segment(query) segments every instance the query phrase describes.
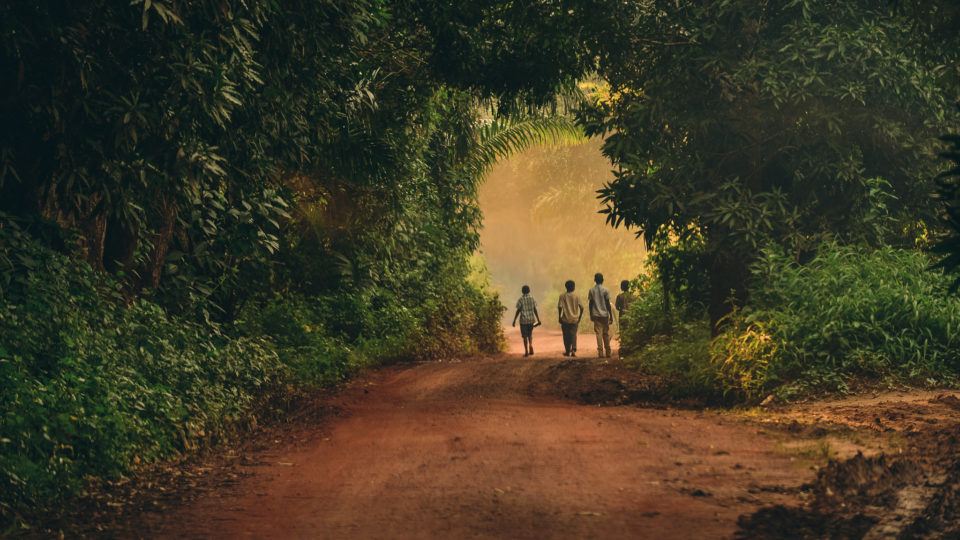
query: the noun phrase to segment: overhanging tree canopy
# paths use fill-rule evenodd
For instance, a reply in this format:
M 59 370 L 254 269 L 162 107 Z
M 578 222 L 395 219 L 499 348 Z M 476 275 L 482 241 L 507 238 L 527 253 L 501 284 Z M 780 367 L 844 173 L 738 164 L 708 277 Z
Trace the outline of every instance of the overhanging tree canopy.
M 957 7 L 942 1 L 905 6 L 900 3 L 848 1 L 825 3 L 794 0 L 773 2 L 736 1 L 703 3 L 656 1 L 625 5 L 615 17 L 633 22 L 611 38 L 617 49 L 604 49 L 599 72 L 610 84 L 609 95 L 595 100 L 580 113 L 588 134 L 606 136 L 604 151 L 618 169 L 616 178 L 600 193 L 612 224 L 636 227 L 651 241 L 666 230 L 682 236 L 694 231 L 705 236 L 712 279 L 712 317 L 715 321 L 729 309 L 728 297 L 743 298 L 746 266 L 764 242 L 782 243 L 800 258 L 825 237 L 873 242 L 890 239 L 934 216 L 930 200 L 935 136 L 948 120 L 960 80 L 957 36 L 944 31 L 944 26 L 957 19 Z

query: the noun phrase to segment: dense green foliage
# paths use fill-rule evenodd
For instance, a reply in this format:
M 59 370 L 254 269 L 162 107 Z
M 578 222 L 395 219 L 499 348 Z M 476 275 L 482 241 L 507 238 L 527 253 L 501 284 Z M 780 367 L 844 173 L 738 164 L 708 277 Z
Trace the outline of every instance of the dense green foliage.
M 929 258 L 920 252 L 887 248 L 873 250 L 851 247 L 826 246 L 807 265 L 798 265 L 782 254 L 767 251 L 757 264 L 752 277 L 757 283 L 750 308 L 735 314 L 731 330 L 714 344 L 723 361 L 724 387 L 754 399 L 775 386 L 788 384 L 782 391 L 843 390 L 851 380 L 859 378 L 926 383 L 955 382 L 960 371 L 960 301 L 947 294 L 948 279 L 939 272 L 928 272 Z M 746 349 L 760 345 L 755 340 L 770 340 L 755 353 L 744 354 Z M 738 343 L 746 332 L 752 335 Z
M 700 398 L 710 398 L 718 395 L 715 379 L 709 360 L 710 331 L 704 315 L 704 308 L 695 302 L 688 303 L 675 297 L 673 301 L 666 299 L 672 295 L 664 292 L 664 280 L 655 269 L 651 274 L 642 275 L 632 283 L 635 300 L 620 321 L 620 351 L 627 365 L 667 378 L 673 396 L 679 398 L 695 397 Z
M 126 303 L 121 284 L 37 243 L 9 221 L 0 230 L 0 248 L 16 257 L 3 260 L 2 276 L 6 285 L 0 306 L 0 412 L 0 480 L 4 487 L 0 507 L 5 515 L 30 510 L 41 511 L 52 501 L 80 490 L 87 480 L 123 474 L 136 464 L 173 456 L 219 441 L 248 426 L 256 414 L 272 414 L 297 397 L 301 388 L 339 382 L 358 368 L 375 362 L 473 353 L 498 349 L 501 308 L 497 301 L 462 283 L 448 291 L 453 295 L 407 306 L 389 293 L 307 297 L 288 294 L 245 304 L 235 324 L 210 324 L 176 316 L 146 298 Z
M 804 0 L 699 2 L 654 1 L 623 4 L 608 34 L 598 73 L 610 83 L 580 114 L 589 134 L 605 134 L 604 150 L 617 168 L 617 176 L 601 194 L 611 222 L 638 228 L 651 242 L 666 229 L 677 235 L 696 233 L 705 239 L 711 291 L 710 314 L 714 321 L 747 298 L 748 265 L 766 244 L 776 243 L 799 260 L 806 258 L 824 241 L 910 244 L 918 222 L 933 223 L 934 209 L 929 199 L 935 165 L 931 160 L 936 134 L 943 132 L 960 89 L 960 44 L 954 26 L 960 15 L 954 2 L 913 3 L 861 1 L 813 2 Z
M 960 375 L 960 300 L 947 294 L 949 279 L 941 273 L 927 271 L 931 260 L 921 252 L 906 249 L 845 247 L 827 243 L 808 263 L 800 265 L 781 252 L 767 249 L 751 270 L 751 304 L 731 314 L 723 332 L 710 341 L 705 318 L 679 316 L 677 310 L 664 315 L 659 303 L 662 292 L 657 283 L 649 281 L 639 302 L 631 308 L 630 319 L 641 321 L 623 336 L 625 341 L 640 352 L 633 359 L 645 369 L 676 378 L 678 388 L 690 388 L 707 395 L 724 394 L 734 399 L 756 400 L 774 392 L 783 397 L 827 391 L 845 391 L 854 383 L 956 384 Z
M 651 278 L 642 280 L 641 301 L 635 306 L 623 338 L 636 363 L 675 379 L 677 390 L 753 400 L 775 390 L 785 396 L 815 390 L 843 390 L 853 381 L 954 382 L 956 378 L 956 300 L 948 297 L 944 275 L 926 270 L 931 261 L 917 249 L 944 228 L 931 193 L 937 187 L 936 136 L 957 124 L 953 105 L 960 93 L 960 9 L 954 2 L 774 1 L 679 2 L 654 0 L 620 5 L 611 15 L 610 30 L 598 46 L 600 83 L 578 115 L 588 134 L 605 135 L 604 151 L 616 167 L 616 177 L 599 193 L 611 225 L 636 228 L 653 249 Z M 952 219 L 957 193 L 950 171 L 940 176 L 940 194 Z M 956 241 L 949 238 L 938 248 L 946 254 L 940 266 L 956 268 Z
M 41 516 L 50 504 L 76 492 L 86 479 L 115 476 L 140 463 L 168 457 L 240 428 L 269 403 L 283 403 L 304 386 L 335 383 L 365 363 L 496 351 L 501 345 L 499 300 L 470 279 L 480 217 L 476 201 L 477 184 L 494 159 L 527 146 L 577 133 L 569 120 L 545 117 L 540 111 L 563 85 L 571 85 L 591 60 L 576 47 L 575 17 L 558 2 L 519 4 L 490 1 L 455 10 L 437 2 L 301 2 L 184 0 L 51 2 L 0 4 L 0 369 L 4 370 L 0 456 L 0 507 L 3 523 Z M 530 36 L 555 36 L 524 57 Z
M 67 257 L 40 246 L 8 225 L 0 231 L 0 245 L 8 254 L 15 247 L 17 260 L 2 270 L 8 283 L 0 307 L 0 410 L 0 482 L 3 486 L 2 509 L 5 517 L 19 510 L 43 510 L 50 501 L 80 489 L 88 476 L 115 476 L 136 463 L 170 456 L 220 438 L 246 420 L 250 411 L 267 400 L 280 398 L 289 373 L 268 341 L 260 338 L 231 338 L 210 325 L 199 324 L 172 316 L 155 304 L 142 299 L 127 305 L 122 301 L 121 286 Z
M 960 268 L 960 135 L 946 135 L 942 139 L 951 144 L 950 148 L 941 153 L 942 157 L 952 162 L 952 166 L 937 177 L 938 183 L 937 198 L 941 203 L 945 221 L 948 227 L 948 234 L 933 247 L 933 251 L 943 255 L 935 266 L 956 275 Z M 956 292 L 960 287 L 960 277 L 956 277 L 951 287 L 951 292 Z
M 30 220 L 28 230 L 49 234 L 46 243 L 83 256 L 93 268 L 120 275 L 130 297 L 145 289 L 158 289 L 166 305 L 215 304 L 214 318 L 229 320 L 247 297 L 259 293 L 246 285 L 252 281 L 282 284 L 289 275 L 322 290 L 370 282 L 422 279 L 417 273 L 446 271 L 442 262 L 472 251 L 479 216 L 473 200 L 478 173 L 496 152 L 558 134 L 556 124 L 484 122 L 477 115 L 478 100 L 497 97 L 510 110 L 519 107 L 518 91 L 528 90 L 526 103 L 549 100 L 562 78 L 535 81 L 527 75 L 475 69 L 474 61 L 493 67 L 517 59 L 514 51 L 522 30 L 491 24 L 507 12 L 519 24 L 542 30 L 545 16 L 560 24 L 555 5 L 505 7 L 493 1 L 456 13 L 428 2 L 385 4 L 372 2 L 135 2 L 129 5 L 90 0 L 65 6 L 53 1 L 3 5 L 0 158 L 0 211 Z M 575 54 L 552 53 L 558 63 L 538 62 L 540 70 L 559 74 L 582 64 Z M 475 26 L 471 40 L 446 26 L 460 22 Z M 548 54 L 574 38 L 559 35 L 557 42 L 543 45 L 537 53 Z M 278 267 L 277 254 L 287 248 L 296 253 L 282 255 L 297 264 Z M 498 37 L 493 51 L 485 38 Z M 298 267 L 309 256 L 308 271 Z

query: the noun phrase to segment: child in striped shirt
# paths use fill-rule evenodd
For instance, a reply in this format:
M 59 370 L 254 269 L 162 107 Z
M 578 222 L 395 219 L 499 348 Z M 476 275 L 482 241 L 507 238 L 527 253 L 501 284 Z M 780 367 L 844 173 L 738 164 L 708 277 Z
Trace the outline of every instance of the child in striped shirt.
M 523 340 L 525 351 L 524 357 L 530 356 L 534 354 L 532 339 L 533 327 L 541 325 L 536 302 L 530 294 L 530 287 L 525 284 L 522 288 L 522 295 L 518 300 L 516 306 L 516 311 L 512 326 L 516 326 L 519 317 L 521 333 Z

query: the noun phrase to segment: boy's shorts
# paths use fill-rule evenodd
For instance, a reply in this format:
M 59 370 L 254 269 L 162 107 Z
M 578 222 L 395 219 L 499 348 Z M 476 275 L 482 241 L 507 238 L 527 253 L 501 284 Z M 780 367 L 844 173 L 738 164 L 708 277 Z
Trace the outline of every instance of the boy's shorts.
M 533 337 L 532 336 L 533 329 L 535 324 L 522 324 L 521 322 L 520 326 L 521 332 L 521 336 L 525 338 Z

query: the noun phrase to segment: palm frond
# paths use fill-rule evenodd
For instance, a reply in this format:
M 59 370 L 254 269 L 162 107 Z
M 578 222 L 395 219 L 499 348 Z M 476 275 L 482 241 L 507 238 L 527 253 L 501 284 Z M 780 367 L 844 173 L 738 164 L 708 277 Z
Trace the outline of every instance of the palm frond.
M 583 142 L 585 137 L 582 131 L 571 118 L 564 116 L 548 116 L 517 119 L 506 118 L 493 120 L 480 126 L 477 131 L 477 144 L 463 162 L 462 168 L 465 173 L 474 177 L 480 177 L 490 169 L 497 161 L 536 145 L 571 145 Z

